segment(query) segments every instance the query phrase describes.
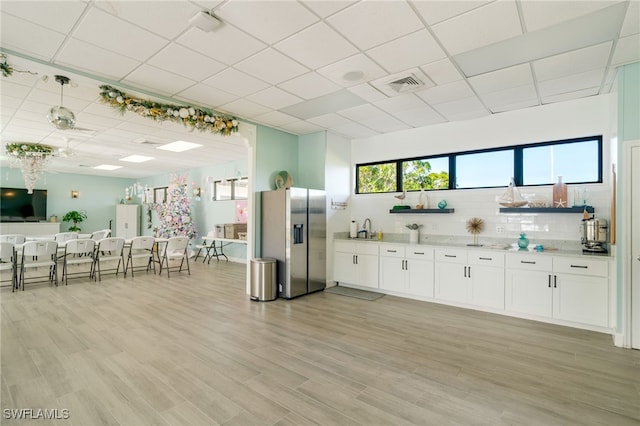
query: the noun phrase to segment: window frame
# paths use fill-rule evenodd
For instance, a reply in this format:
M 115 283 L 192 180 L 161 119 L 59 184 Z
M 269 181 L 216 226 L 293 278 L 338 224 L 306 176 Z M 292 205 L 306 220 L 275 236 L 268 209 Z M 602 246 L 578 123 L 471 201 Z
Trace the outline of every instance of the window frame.
M 360 182 L 359 169 L 362 167 L 393 163 L 396 163 L 396 190 L 391 192 L 403 192 L 403 185 L 402 164 L 406 161 L 428 160 L 434 158 L 449 157 L 449 184 L 447 189 L 430 189 L 426 191 L 461 190 L 496 188 L 507 186 L 508 182 L 501 186 L 461 188 L 456 188 L 456 157 L 462 155 L 513 150 L 513 176 L 516 186 L 527 187 L 547 186 L 554 183 L 540 184 L 523 184 L 524 160 L 524 149 L 547 146 L 554 146 L 592 141 L 597 141 L 597 180 L 593 181 L 575 182 L 568 181 L 564 183 L 575 185 L 603 183 L 603 135 L 593 135 L 593 136 L 565 139 L 499 147 L 429 155 L 425 156 L 414 157 L 355 164 L 355 194 L 385 194 L 390 192 L 359 192 Z M 418 190 L 412 190 L 408 192 L 415 192 Z

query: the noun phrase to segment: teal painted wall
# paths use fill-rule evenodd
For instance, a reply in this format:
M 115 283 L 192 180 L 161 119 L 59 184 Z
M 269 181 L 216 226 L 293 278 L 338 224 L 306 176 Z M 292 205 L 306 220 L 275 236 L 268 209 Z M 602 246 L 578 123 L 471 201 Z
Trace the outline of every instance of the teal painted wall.
M 71 174 L 58 174 L 47 173 L 37 181 L 36 189 L 47 189 L 47 216 L 57 215 L 59 222 L 65 213 L 71 210 L 85 210 L 87 214 L 87 219 L 79 225 L 83 233 L 89 233 L 96 230 L 108 228 L 110 219 L 115 231 L 115 215 L 116 205 L 124 196 L 124 189 L 135 182 L 131 179 L 113 178 Z M 2 187 L 25 188 L 22 172 L 16 168 L 2 168 Z M 71 198 L 71 190 L 79 190 L 79 198 L 75 199 Z M 61 231 L 66 231 L 71 224 L 62 222 Z
M 296 186 L 308 188 L 325 190 L 325 161 L 327 145 L 326 138 L 327 140 L 326 132 L 319 132 L 314 134 L 304 135 L 299 137 L 299 149 L 298 153 L 299 177 Z

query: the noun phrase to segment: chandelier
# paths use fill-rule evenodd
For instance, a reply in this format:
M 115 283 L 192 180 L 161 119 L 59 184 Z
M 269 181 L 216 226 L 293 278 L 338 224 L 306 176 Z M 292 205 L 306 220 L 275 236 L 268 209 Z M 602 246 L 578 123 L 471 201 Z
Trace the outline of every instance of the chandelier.
M 17 165 L 21 168 L 28 193 L 32 194 L 36 182 L 44 171 L 47 161 L 54 153 L 54 149 L 52 146 L 35 143 L 19 143 L 6 144 L 5 149 L 7 154 L 12 163 Z

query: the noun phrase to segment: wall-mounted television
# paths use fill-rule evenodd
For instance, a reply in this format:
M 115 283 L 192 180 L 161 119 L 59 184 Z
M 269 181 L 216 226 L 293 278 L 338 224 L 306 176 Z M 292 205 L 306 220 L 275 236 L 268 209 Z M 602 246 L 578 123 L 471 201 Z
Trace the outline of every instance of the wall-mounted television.
M 0 222 L 37 222 L 46 220 L 47 216 L 47 190 L 38 189 L 34 189 L 32 194 L 28 194 L 27 189 L 21 188 L 0 188 L 1 195 L 0 198 Z

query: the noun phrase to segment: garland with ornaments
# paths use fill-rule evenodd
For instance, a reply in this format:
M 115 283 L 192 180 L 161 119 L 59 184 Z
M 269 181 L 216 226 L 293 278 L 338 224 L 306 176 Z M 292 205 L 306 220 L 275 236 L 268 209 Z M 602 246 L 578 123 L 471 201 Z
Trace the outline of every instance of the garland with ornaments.
M 118 110 L 124 114 L 125 111 L 132 111 L 142 116 L 159 121 L 163 121 L 167 120 L 182 124 L 192 130 L 206 131 L 227 136 L 237 132 L 239 123 L 235 118 L 221 115 L 217 115 L 211 110 L 189 106 L 167 104 L 163 104 L 153 101 L 135 98 L 127 95 L 123 92 L 109 85 L 102 85 L 100 95 L 103 102 Z
M 7 154 L 13 157 L 18 158 L 23 158 L 31 156 L 45 156 L 54 154 L 54 149 L 52 146 L 36 143 L 19 142 L 15 143 L 9 143 L 5 145 L 5 150 Z

